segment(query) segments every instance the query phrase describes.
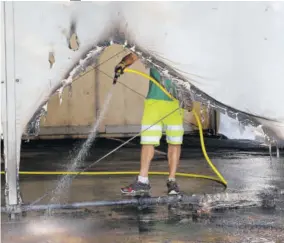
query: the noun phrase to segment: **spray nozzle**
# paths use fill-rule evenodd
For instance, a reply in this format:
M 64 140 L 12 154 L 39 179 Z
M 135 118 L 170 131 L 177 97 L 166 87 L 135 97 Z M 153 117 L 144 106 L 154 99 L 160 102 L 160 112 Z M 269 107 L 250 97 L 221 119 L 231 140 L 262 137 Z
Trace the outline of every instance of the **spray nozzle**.
M 121 74 L 121 70 L 117 70 L 115 73 L 113 81 L 113 84 L 116 84 L 117 80 L 120 76 Z

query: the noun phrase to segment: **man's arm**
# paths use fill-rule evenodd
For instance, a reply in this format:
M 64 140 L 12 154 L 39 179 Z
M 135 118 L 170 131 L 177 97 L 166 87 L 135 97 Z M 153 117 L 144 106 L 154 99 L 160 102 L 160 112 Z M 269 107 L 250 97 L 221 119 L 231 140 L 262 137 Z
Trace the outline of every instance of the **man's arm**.
M 126 67 L 130 66 L 131 65 L 137 60 L 138 60 L 138 56 L 136 54 L 132 53 L 131 53 L 127 55 L 123 58 L 122 59 L 120 63 L 124 63 Z
M 138 61 L 138 56 L 136 54 L 132 53 L 131 53 L 122 58 L 122 59 L 115 68 L 115 74 L 113 82 L 114 85 L 116 83 L 117 79 L 120 75 L 124 73 L 125 68 L 131 66 L 137 59 Z

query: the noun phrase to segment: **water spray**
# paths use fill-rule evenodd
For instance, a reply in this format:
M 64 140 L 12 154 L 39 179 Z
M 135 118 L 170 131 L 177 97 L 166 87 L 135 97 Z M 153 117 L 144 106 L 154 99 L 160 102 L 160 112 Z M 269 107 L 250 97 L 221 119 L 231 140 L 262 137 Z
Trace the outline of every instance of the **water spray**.
M 111 100 L 113 92 L 113 87 L 115 86 L 112 86 L 105 99 L 104 105 L 100 113 L 98 118 L 94 124 L 94 125 L 87 139 L 81 147 L 80 151 L 71 163 L 67 171 L 72 171 L 77 170 L 78 166 L 82 165 L 81 164 L 84 160 L 87 155 L 90 148 L 97 135 L 97 131 L 104 117 Z M 59 200 L 62 193 L 66 193 L 67 192 L 69 187 L 72 182 L 72 175 L 68 174 L 65 174 L 60 180 L 57 185 L 57 186 L 53 192 L 53 196 L 49 202 L 54 203 Z

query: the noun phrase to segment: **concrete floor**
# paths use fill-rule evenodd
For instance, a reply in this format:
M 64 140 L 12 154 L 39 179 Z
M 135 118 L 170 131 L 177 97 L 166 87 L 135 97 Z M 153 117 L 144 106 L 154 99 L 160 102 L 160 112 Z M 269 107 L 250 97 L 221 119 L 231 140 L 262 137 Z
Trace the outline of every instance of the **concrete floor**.
M 5 214 L 1 215 L 2 231 L 2 242 L 139 242 L 284 242 L 283 216 L 284 206 L 283 202 L 284 198 L 280 197 L 275 209 L 264 210 L 263 208 L 243 208 L 210 212 L 210 217 L 200 218 L 196 220 L 192 220 L 192 211 L 187 208 L 160 206 L 152 206 L 140 211 L 136 206 L 86 208 L 75 210 L 60 210 L 54 211 L 52 216 L 48 216 L 43 212 L 29 212 L 27 216 L 16 222 L 10 222 Z M 237 144 L 231 141 L 207 140 L 207 145 L 210 157 L 215 165 L 228 181 L 228 195 L 235 193 L 259 192 L 271 187 L 283 190 L 284 186 L 284 160 L 274 158 L 271 163 L 266 150 L 261 149 L 258 145 L 245 142 Z M 56 201 L 61 203 L 100 200 L 112 200 L 125 198 L 120 194 L 120 187 L 132 182 L 134 176 L 78 176 L 72 183 L 70 187 L 63 189 Z M 66 170 L 71 159 L 76 153 L 69 152 L 74 148 L 74 141 L 67 141 L 32 142 L 23 145 L 22 154 L 21 171 Z M 92 171 L 134 171 L 138 170 L 140 151 L 137 143 L 120 150 L 92 168 Z M 29 203 L 41 196 L 47 191 L 54 188 L 58 182 L 59 176 L 21 176 L 20 180 L 22 193 L 25 203 Z M 184 145 L 179 172 L 200 173 L 207 175 L 213 175 L 201 153 L 197 140 L 192 139 L 190 144 Z M 181 189 L 186 195 L 223 192 L 223 187 L 218 183 L 202 179 L 178 178 Z M 120 143 L 101 140 L 94 145 L 81 167 L 88 165 Z M 166 176 L 151 176 L 152 196 L 166 195 Z M 167 162 L 164 155 L 157 155 L 151 165 L 151 171 L 167 171 Z M 45 204 L 50 203 L 51 197 L 47 197 L 39 203 Z M 162 144 L 158 149 L 166 151 L 166 147 Z M 235 200 L 232 196 L 230 204 Z M 2 204 L 4 203 L 2 190 Z

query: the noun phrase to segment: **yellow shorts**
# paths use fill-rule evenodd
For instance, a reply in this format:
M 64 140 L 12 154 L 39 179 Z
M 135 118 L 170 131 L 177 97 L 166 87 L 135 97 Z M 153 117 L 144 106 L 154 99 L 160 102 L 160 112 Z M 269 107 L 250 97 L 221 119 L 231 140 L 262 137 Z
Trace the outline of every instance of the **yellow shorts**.
M 141 139 L 141 144 L 145 144 L 158 146 L 160 144 L 160 140 L 162 136 L 163 130 L 165 130 L 167 139 L 167 143 L 177 145 L 182 144 L 184 131 L 183 124 L 184 110 L 181 108 L 179 108 L 179 102 L 177 101 L 154 100 L 150 99 L 146 99 L 144 103 L 144 112 L 143 114 L 141 132 L 142 130 Z

